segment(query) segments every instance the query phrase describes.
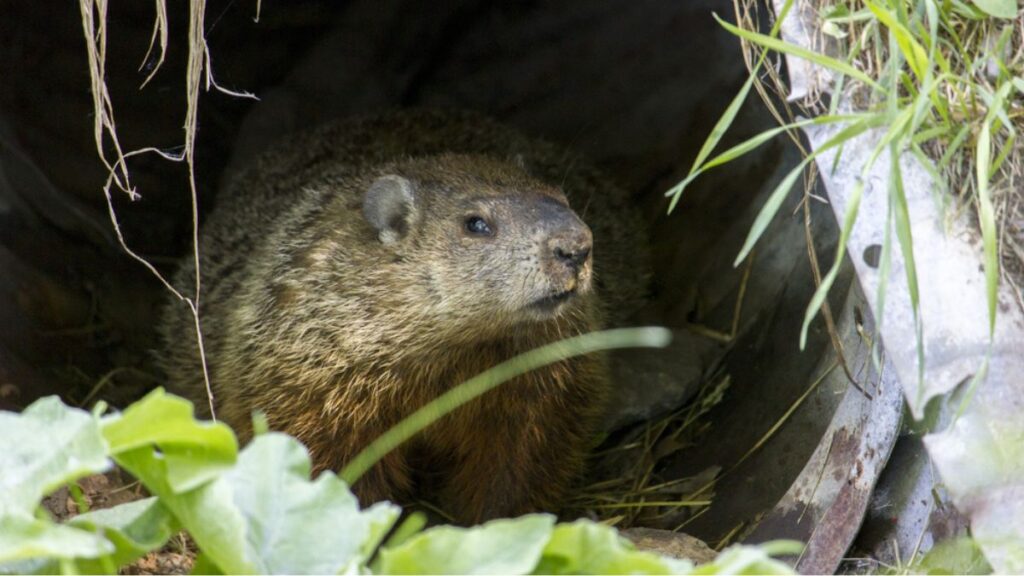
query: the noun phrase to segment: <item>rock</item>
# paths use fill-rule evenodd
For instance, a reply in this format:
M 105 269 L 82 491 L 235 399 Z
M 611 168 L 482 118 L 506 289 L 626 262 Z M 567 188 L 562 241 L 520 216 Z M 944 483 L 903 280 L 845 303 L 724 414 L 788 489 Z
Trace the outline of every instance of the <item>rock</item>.
M 653 552 L 678 559 L 689 560 L 697 564 L 701 564 L 714 560 L 718 554 L 704 542 L 686 534 L 671 531 L 648 528 L 637 527 L 622 531 L 621 534 L 632 542 L 638 549 Z
M 687 330 L 674 330 L 672 342 L 665 349 L 625 349 L 611 352 L 613 387 L 609 412 L 601 428 L 607 431 L 613 431 L 634 423 L 645 421 L 664 415 L 678 408 L 694 396 L 700 387 L 705 366 L 708 361 L 709 351 L 716 346 L 713 342 L 695 335 Z

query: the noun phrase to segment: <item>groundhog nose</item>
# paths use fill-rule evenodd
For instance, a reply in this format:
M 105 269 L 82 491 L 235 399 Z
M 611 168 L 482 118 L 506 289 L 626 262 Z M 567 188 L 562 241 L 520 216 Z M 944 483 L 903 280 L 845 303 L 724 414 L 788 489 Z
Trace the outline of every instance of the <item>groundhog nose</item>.
M 582 230 L 574 233 L 555 238 L 551 245 L 553 255 L 555 260 L 564 264 L 573 270 L 577 270 L 586 262 L 590 255 L 592 247 L 590 231 Z
M 555 248 L 554 253 L 556 258 L 573 268 L 577 268 L 585 262 L 590 253 L 590 247 L 564 248 L 560 246 Z

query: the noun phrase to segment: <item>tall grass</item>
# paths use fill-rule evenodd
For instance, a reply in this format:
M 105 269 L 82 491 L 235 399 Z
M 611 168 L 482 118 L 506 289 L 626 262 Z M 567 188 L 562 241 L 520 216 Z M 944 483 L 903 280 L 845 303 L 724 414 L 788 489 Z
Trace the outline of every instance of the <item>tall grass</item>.
M 780 23 L 789 16 L 794 1 L 786 1 L 767 34 L 755 30 L 752 0 L 736 0 L 739 27 L 715 16 L 721 26 L 739 38 L 752 53 L 750 76 L 708 137 L 686 179 L 668 191 L 670 212 L 691 183 L 705 171 L 721 166 L 785 132 L 799 142 L 797 130 L 811 125 L 838 124 L 840 129 L 785 176 L 771 194 L 755 220 L 736 259 L 737 266 L 755 246 L 805 170 L 826 151 L 838 149 L 869 130 L 881 133 L 860 175 L 866 176 L 885 152 L 889 152 L 889 198 L 876 307 L 880 324 L 892 251 L 898 248 L 906 264 L 905 271 L 918 341 L 919 368 L 923 368 L 922 328 L 916 257 L 903 177 L 898 160 L 901 154 L 912 154 L 932 177 L 942 195 L 940 199 L 948 215 L 972 208 L 983 241 L 989 335 L 994 335 L 997 316 L 997 293 L 1001 272 L 997 207 L 1024 161 L 1016 136 L 1021 114 L 1017 99 L 1024 95 L 1022 32 L 1024 25 L 1013 0 L 989 0 L 971 3 L 954 0 L 838 0 L 817 2 L 818 46 L 828 47 L 817 52 L 779 39 Z M 833 96 L 826 106 L 815 92 L 800 101 L 799 112 L 811 119 L 798 119 L 785 103 L 788 119 L 777 114 L 781 124 L 711 157 L 752 87 L 761 82 L 763 62 L 784 54 L 802 58 L 829 72 L 833 83 L 825 88 Z M 836 257 L 812 297 L 805 314 L 799 342 L 803 349 L 811 320 L 819 313 L 835 280 L 858 210 L 863 191 L 863 177 L 851 192 L 848 209 L 842 222 Z M 788 91 L 776 74 L 768 73 L 776 97 Z

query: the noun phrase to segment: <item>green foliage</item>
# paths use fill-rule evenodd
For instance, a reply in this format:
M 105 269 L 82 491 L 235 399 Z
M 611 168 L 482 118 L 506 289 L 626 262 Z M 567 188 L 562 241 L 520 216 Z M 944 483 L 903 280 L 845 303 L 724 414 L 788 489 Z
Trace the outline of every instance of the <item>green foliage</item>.
M 31 405 L 20 415 L 0 411 L 0 436 L 4 442 L 4 448 L 0 452 L 0 513 L 4 518 L 15 517 L 29 518 L 43 496 L 68 483 L 90 474 L 104 471 L 109 468 L 106 444 L 93 417 L 82 411 L 70 411 L 56 398 L 46 398 Z
M 902 252 L 918 338 L 919 366 L 923 368 L 922 330 L 919 314 L 919 292 L 911 221 L 898 157 L 908 152 L 916 158 L 943 192 L 966 190 L 974 201 L 983 243 L 990 333 L 994 333 L 1000 272 L 999 241 L 991 182 L 1001 174 L 1017 172 L 1024 159 L 1016 143 L 1014 92 L 1024 95 L 1024 82 L 1018 77 L 1024 62 L 1010 46 L 1014 27 L 998 19 L 1020 18 L 1016 0 L 980 0 L 970 3 L 954 0 L 838 0 L 823 8 L 816 24 L 829 41 L 814 45 L 835 47 L 839 55 L 825 54 L 778 39 L 779 24 L 786 17 L 793 2 L 786 2 L 768 35 L 717 19 L 725 29 L 746 41 L 759 54 L 749 79 L 713 129 L 686 179 L 668 191 L 671 212 L 686 188 L 702 173 L 747 153 L 784 131 L 839 121 L 844 127 L 824 146 L 816 150 L 782 180 L 759 213 L 736 260 L 737 265 L 745 259 L 784 204 L 802 171 L 827 148 L 839 147 L 871 128 L 880 131 L 879 144 L 860 173 L 866 177 L 883 151 L 889 153 L 889 203 L 883 248 L 882 278 L 876 299 L 879 312 L 883 309 L 893 240 Z M 812 109 L 813 119 L 794 122 L 762 132 L 712 159 L 707 159 L 732 124 L 769 52 L 800 57 L 832 73 L 834 97 L 826 115 Z M 858 184 L 850 199 L 834 263 L 809 303 L 800 339 L 803 348 L 810 321 L 818 314 L 833 281 L 857 215 L 863 184 Z M 836 114 L 840 101 L 857 104 L 857 114 Z M 973 182 L 964 176 L 974 172 Z M 992 150 L 1002 150 L 995 159 Z
M 970 538 L 957 538 L 937 543 L 911 570 L 915 573 L 932 574 L 989 574 L 993 572 L 976 541 Z
M 97 510 L 76 516 L 69 521 L 67 525 L 95 534 L 100 534 L 114 546 L 114 551 L 95 560 L 78 560 L 78 569 L 85 573 L 95 573 L 110 572 L 110 568 L 126 564 L 152 550 L 162 547 L 178 529 L 174 518 L 157 498 L 149 498 L 142 500 L 129 502 L 113 508 Z
M 239 453 L 232 432 L 221 425 L 196 421 L 187 402 L 158 390 L 121 413 L 103 417 L 64 405 L 54 397 L 40 400 L 20 414 L 0 413 L 0 455 L 3 507 L 0 511 L 0 573 L 111 573 L 144 554 L 160 548 L 179 530 L 185 530 L 201 549 L 194 571 L 205 573 L 454 573 L 479 574 L 690 573 L 692 564 L 636 550 L 612 528 L 587 521 L 556 525 L 552 516 L 539 514 L 494 521 L 474 528 L 438 527 L 423 530 L 422 518 L 414 514 L 387 543 L 383 541 L 399 516 L 399 508 L 383 502 L 362 510 L 344 482 L 330 472 L 310 481 L 310 460 L 298 441 L 276 432 L 259 435 Z M 51 520 L 38 505 L 44 495 L 85 475 L 109 469 L 113 460 L 140 480 L 154 497 L 80 515 L 62 524 Z M 783 573 L 788 569 L 759 548 L 738 548 L 725 552 L 717 561 L 697 569 L 704 573 Z
M 989 15 L 994 17 L 1007 19 L 1014 18 L 1017 14 L 1018 9 L 1016 0 L 974 0 L 975 5 Z
M 601 572 L 686 573 L 691 565 L 636 551 L 612 529 L 587 522 L 557 526 L 549 515 L 531 515 L 467 529 L 444 526 L 425 530 L 422 516 L 413 514 L 384 542 L 399 516 L 399 508 L 385 501 L 361 510 L 347 483 L 330 471 L 310 480 L 311 464 L 305 448 L 290 436 L 264 431 L 239 453 L 235 434 L 223 424 L 196 421 L 191 403 L 157 389 L 119 414 L 103 416 L 68 407 L 55 398 L 42 399 L 20 414 L 0 413 L 0 554 L 0 573 L 21 572 L 107 573 L 165 544 L 176 531 L 185 530 L 200 550 L 193 570 L 198 573 L 369 573 L 371 569 L 391 573 L 530 573 L 538 569 L 568 573 Z M 625 346 L 665 346 L 670 333 L 657 327 L 596 332 L 554 343 L 505 362 L 442 395 L 383 436 L 350 464 L 344 473 L 353 480 L 386 453 L 451 410 L 521 373 L 579 354 Z M 110 469 L 112 461 L 135 477 L 154 497 L 78 516 L 65 524 L 56 524 L 38 507 L 42 496 L 81 477 Z
M 570 524 L 559 525 L 554 530 L 548 543 L 544 549 L 541 561 L 534 571 L 539 574 L 669 574 L 688 573 L 694 568 L 691 562 L 660 557 L 653 553 L 635 550 L 630 542 L 624 540 L 610 527 L 585 521 L 577 521 Z
M 550 539 L 555 520 L 553 516 L 536 514 L 513 519 L 495 520 L 474 528 L 463 528 L 444 526 L 428 529 L 394 548 L 382 550 L 374 572 L 386 574 L 529 574 L 538 563 L 546 543 Z
M 103 435 L 110 447 L 110 454 L 116 459 L 125 454 L 130 460 L 136 457 L 132 451 L 137 449 L 150 452 L 155 448 L 159 449 L 165 466 L 167 483 L 175 493 L 183 492 L 202 484 L 230 468 L 234 463 L 237 452 L 237 442 L 231 430 L 224 424 L 198 422 L 194 419 L 192 405 L 184 399 L 166 395 L 161 389 L 157 389 L 119 415 L 109 416 L 103 423 Z

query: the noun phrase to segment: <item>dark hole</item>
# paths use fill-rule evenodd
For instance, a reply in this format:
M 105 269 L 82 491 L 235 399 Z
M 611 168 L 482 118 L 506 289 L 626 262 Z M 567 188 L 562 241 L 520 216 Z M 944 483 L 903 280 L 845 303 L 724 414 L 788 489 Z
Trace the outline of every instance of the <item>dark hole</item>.
M 870 244 L 864 251 L 863 256 L 864 262 L 873 269 L 877 269 L 879 266 L 882 248 L 880 244 Z

